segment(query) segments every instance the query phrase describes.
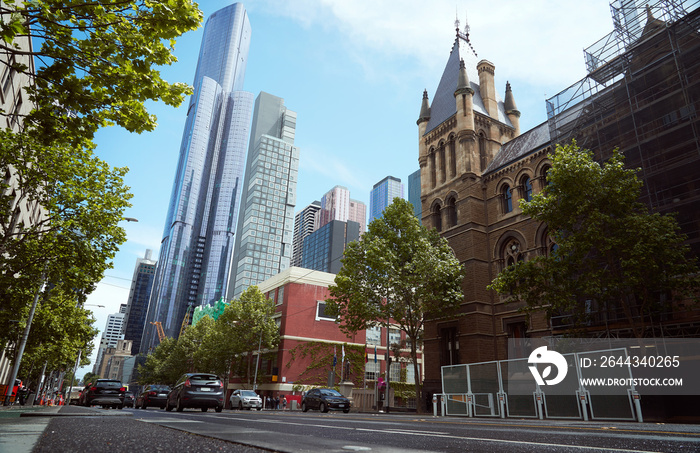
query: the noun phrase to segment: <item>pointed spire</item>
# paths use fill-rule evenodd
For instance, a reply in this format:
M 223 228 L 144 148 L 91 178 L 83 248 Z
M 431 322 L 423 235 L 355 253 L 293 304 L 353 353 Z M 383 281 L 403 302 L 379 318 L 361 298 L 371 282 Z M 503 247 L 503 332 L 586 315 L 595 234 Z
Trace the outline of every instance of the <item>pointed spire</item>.
M 506 88 L 504 106 L 506 113 L 511 112 L 509 111 L 517 112 L 517 108 L 512 91 L 511 86 L 509 82 L 506 83 Z
M 457 89 L 454 93 L 456 97 L 459 94 L 463 94 L 468 93 L 474 95 L 474 90 L 470 87 L 470 83 L 469 81 L 465 64 L 464 59 L 460 59 L 460 64 Z
M 428 96 L 427 89 L 423 93 L 422 103 L 419 118 L 417 122 L 418 125 L 423 122 L 427 122 L 430 118 L 430 108 Z

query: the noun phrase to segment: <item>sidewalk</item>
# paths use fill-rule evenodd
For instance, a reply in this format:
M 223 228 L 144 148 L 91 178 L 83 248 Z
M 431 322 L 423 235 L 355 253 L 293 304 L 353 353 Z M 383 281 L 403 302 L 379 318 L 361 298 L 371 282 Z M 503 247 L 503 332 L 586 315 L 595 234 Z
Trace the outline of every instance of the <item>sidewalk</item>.
M 0 453 L 30 453 L 46 428 L 52 417 L 63 416 L 130 416 L 129 412 L 113 411 L 105 411 L 100 409 L 75 406 L 44 406 L 38 405 L 28 406 L 13 405 L 15 406 L 0 406 Z

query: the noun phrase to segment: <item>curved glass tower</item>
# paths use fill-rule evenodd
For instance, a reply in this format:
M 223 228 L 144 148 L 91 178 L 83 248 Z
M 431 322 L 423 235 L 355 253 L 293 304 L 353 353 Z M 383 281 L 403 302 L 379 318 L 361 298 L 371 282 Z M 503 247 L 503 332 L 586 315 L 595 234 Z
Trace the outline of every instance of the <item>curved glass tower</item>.
M 254 97 L 251 93 L 242 91 L 250 41 L 251 29 L 246 10 L 240 2 L 212 13 L 206 23 L 193 85 L 194 92 L 190 99 L 180 150 L 180 154 L 164 229 L 157 269 L 142 344 L 142 351 L 147 352 L 157 344 L 157 331 L 152 322 L 161 322 L 165 336 L 178 338 L 186 311 L 197 305 L 212 303 L 225 295 L 236 227 Z

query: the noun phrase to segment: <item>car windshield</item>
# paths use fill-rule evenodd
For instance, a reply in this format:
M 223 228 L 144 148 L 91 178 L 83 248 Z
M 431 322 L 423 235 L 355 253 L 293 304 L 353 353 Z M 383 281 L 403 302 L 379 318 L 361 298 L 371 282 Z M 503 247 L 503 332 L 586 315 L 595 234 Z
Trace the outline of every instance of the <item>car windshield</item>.
M 326 390 L 322 390 L 321 393 L 326 396 L 342 396 L 338 391 L 330 389 L 324 389 Z
M 170 389 L 170 387 L 166 385 L 154 385 L 149 388 L 150 391 L 169 391 Z
M 97 381 L 95 385 L 95 387 L 112 389 L 115 388 L 121 388 L 122 386 L 121 382 L 119 381 Z
M 218 381 L 218 377 L 214 375 L 198 374 L 197 375 L 193 375 L 188 378 L 192 381 Z
M 249 391 L 241 391 L 240 394 L 241 396 L 248 397 L 257 397 L 258 395 L 253 391 L 247 390 Z

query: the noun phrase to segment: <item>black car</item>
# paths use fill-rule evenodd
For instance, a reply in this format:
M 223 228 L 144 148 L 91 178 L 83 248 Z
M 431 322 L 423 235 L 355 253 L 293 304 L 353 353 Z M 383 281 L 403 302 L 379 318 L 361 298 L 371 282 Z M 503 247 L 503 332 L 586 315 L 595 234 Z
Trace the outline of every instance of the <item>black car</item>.
M 128 407 L 133 408 L 134 406 L 134 395 L 132 392 L 128 391 L 124 393 L 124 407 Z
M 157 385 L 155 384 L 146 386 L 136 399 L 135 404 L 135 408 L 147 409 L 149 407 L 154 407 L 165 408 L 167 397 L 171 389 L 168 385 Z
M 119 380 L 105 379 L 98 379 L 92 384 L 86 387 L 83 396 L 83 405 L 88 407 L 98 405 L 108 409 L 109 407 L 122 409 L 124 406 L 124 399 L 127 389 Z
M 341 410 L 345 413 L 350 412 L 350 400 L 334 389 L 322 388 L 310 389 L 304 396 L 301 403 L 302 409 L 305 412 L 311 409 L 317 409 L 323 412 L 327 412 L 330 410 Z
M 222 411 L 224 404 L 224 393 L 223 382 L 215 375 L 207 373 L 187 373 L 180 377 L 175 385 L 169 393 L 166 401 L 165 410 L 170 412 L 174 407 L 178 411 L 182 411 L 186 408 L 199 408 L 205 413 L 209 408 L 213 408 L 218 412 Z

